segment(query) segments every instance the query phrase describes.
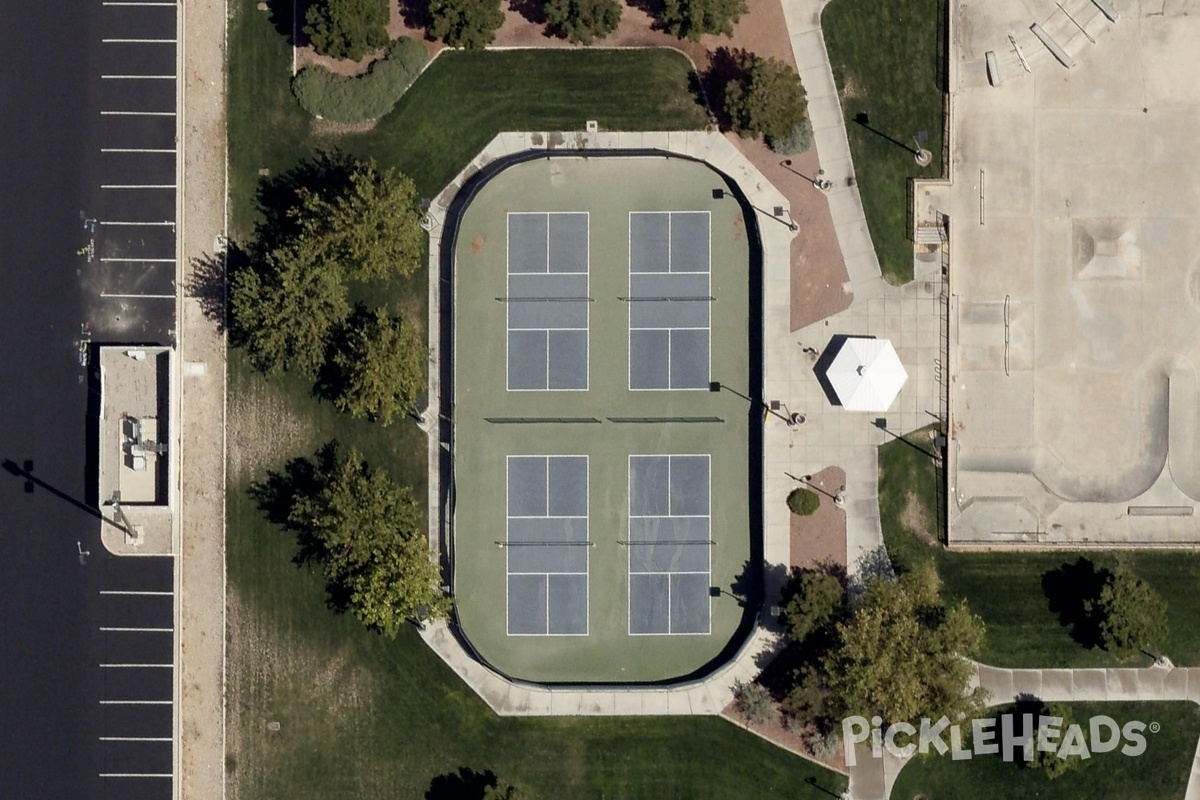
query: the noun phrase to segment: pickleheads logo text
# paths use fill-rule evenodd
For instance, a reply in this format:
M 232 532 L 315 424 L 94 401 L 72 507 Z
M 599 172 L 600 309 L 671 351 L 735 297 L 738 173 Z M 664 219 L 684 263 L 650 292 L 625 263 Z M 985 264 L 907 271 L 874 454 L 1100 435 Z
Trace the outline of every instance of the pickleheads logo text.
M 1144 753 L 1147 745 L 1145 732 L 1157 733 L 1159 724 L 1130 721 L 1122 725 L 1107 715 L 1092 716 L 1085 724 L 1071 722 L 1065 725 L 1062 717 L 1025 713 L 951 723 L 945 716 L 936 721 L 921 719 L 919 727 L 907 722 L 899 722 L 883 727 L 881 717 L 850 716 L 842 721 L 842 736 L 847 766 L 855 766 L 857 757 L 856 745 L 869 741 L 872 757 L 881 758 L 884 751 L 901 758 L 933 751 L 940 755 L 950 753 L 953 760 L 968 760 L 977 755 L 999 755 L 1006 761 L 1014 761 L 1018 752 L 1023 760 L 1032 762 L 1036 751 L 1052 753 L 1061 758 L 1090 758 L 1092 754 L 1118 751 L 1133 758 Z

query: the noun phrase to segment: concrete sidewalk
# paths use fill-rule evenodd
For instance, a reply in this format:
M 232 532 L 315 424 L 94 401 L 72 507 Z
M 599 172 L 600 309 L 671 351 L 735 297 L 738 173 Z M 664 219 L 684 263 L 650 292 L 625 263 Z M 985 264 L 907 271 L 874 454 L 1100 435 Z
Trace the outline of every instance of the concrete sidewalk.
M 856 299 L 864 299 L 886 293 L 891 287 L 884 281 L 870 235 L 857 186 L 851 154 L 840 103 L 820 25 L 820 14 L 828 0 L 783 0 L 783 10 L 797 68 L 807 95 L 808 109 L 821 168 L 833 186 L 827 193 L 838 241 L 844 257 Z

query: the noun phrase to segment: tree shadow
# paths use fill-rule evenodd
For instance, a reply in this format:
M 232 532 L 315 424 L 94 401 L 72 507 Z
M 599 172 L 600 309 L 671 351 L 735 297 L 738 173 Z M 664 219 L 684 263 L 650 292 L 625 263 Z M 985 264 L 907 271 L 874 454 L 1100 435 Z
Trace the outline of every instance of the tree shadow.
M 311 196 L 330 200 L 347 192 L 355 165 L 355 159 L 338 150 L 320 152 L 284 173 L 262 179 L 256 191 L 256 202 L 262 218 L 256 229 L 256 247 L 258 252 L 266 252 L 302 234 L 302 216 L 294 211 Z
M 234 243 L 230 242 L 222 253 L 206 253 L 191 260 L 192 271 L 185 288 L 186 296 L 198 300 L 203 316 L 216 324 L 219 332 L 225 333 L 229 326 L 227 283 L 228 276 L 248 266 L 249 260 L 248 254 Z
M 1106 568 L 1099 568 L 1089 559 L 1080 556 L 1073 564 L 1065 563 L 1056 569 L 1048 571 L 1042 575 L 1042 587 L 1048 602 L 1050 611 L 1057 613 L 1061 625 L 1069 626 L 1072 639 L 1088 649 L 1099 647 L 1101 642 L 1098 616 L 1091 611 L 1092 604 L 1097 601 L 1104 586 L 1111 577 L 1111 572 Z
M 544 25 L 547 21 L 543 0 L 509 0 L 508 7 L 511 11 L 517 13 L 530 23 L 540 25 Z
M 299 47 L 307 46 L 309 41 L 303 30 L 306 23 L 306 17 L 308 10 L 315 0 L 265 0 L 270 22 L 277 32 L 291 45 Z
M 652 30 L 662 30 L 661 18 L 665 10 L 665 4 L 664 0 L 627 0 L 626 4 L 630 7 L 641 11 L 651 17 L 653 21 L 651 26 Z
M 490 770 L 479 772 L 465 766 L 459 768 L 457 772 L 448 773 L 436 776 L 432 780 L 424 796 L 425 800 L 481 800 L 487 789 L 496 787 L 498 783 L 498 776 Z
M 733 48 L 722 46 L 711 52 L 709 67 L 700 78 L 700 86 L 708 100 L 708 104 L 714 115 L 721 130 L 726 131 L 731 129 L 732 121 L 725 108 L 724 100 L 726 88 L 729 83 L 742 79 L 747 73 L 754 54 L 742 48 Z
M 426 41 L 434 41 L 434 37 L 428 33 L 432 20 L 429 10 L 429 0 L 399 0 L 399 9 L 401 17 L 406 27 L 416 30 L 424 30 Z
M 338 440 L 330 440 L 317 451 L 314 457 L 297 457 L 289 460 L 280 471 L 268 471 L 266 478 L 251 484 L 248 493 L 268 521 L 296 535 L 297 550 L 292 562 L 302 567 L 325 556 L 325 546 L 313 535 L 310 527 L 297 517 L 294 511 L 300 499 L 318 493 L 323 487 L 324 476 L 329 474 L 337 460 Z

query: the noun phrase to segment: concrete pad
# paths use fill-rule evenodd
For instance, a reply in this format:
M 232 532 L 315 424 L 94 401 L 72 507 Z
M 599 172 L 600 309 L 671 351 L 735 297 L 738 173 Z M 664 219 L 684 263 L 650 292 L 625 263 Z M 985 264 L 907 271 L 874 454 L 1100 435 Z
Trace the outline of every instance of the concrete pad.
M 988 666 L 980 664 L 977 669 L 980 685 L 991 694 L 993 704 L 1000 704 L 1012 702 L 1014 695 L 1012 670 Z
M 1100 701 L 1109 699 L 1108 694 L 1108 678 L 1107 671 L 1103 669 L 1080 669 L 1073 671 L 1073 683 L 1074 695 L 1073 699 L 1077 700 Z
M 1012 681 L 1012 697 L 1029 696 L 1039 698 L 1043 696 L 1043 676 L 1041 670 L 1031 669 L 1014 670 L 1011 671 Z
M 1141 686 L 1138 671 L 1131 669 L 1106 669 L 1107 676 L 1108 700 L 1134 700 L 1139 699 Z
M 613 712 L 617 715 L 625 715 L 629 716 L 640 715 L 644 713 L 643 692 L 615 690 L 613 696 Z
M 1191 700 L 1188 694 L 1190 669 L 1177 668 L 1167 671 L 1163 676 L 1162 697 L 1166 700 Z
M 1151 668 L 1138 671 L 1138 692 L 1140 699 L 1149 700 L 1164 700 L 1164 682 L 1165 674 L 1163 670 Z

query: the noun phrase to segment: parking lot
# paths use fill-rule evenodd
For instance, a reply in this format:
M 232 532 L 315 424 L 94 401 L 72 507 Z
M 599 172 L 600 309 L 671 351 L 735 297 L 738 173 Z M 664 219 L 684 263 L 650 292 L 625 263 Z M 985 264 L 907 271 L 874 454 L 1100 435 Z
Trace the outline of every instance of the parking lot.
M 98 19 L 96 53 L 95 132 L 89 169 L 94 185 L 82 219 L 88 240 L 85 284 L 89 296 L 87 325 L 94 341 L 170 344 L 174 339 L 176 275 L 176 148 L 177 76 L 176 6 L 174 2 L 104 2 Z
M 172 797 L 173 772 L 174 599 L 173 588 L 173 557 L 106 557 L 113 560 L 105 571 L 96 600 L 97 664 L 99 693 L 97 738 L 99 745 L 97 776 L 105 796 L 142 800 Z

